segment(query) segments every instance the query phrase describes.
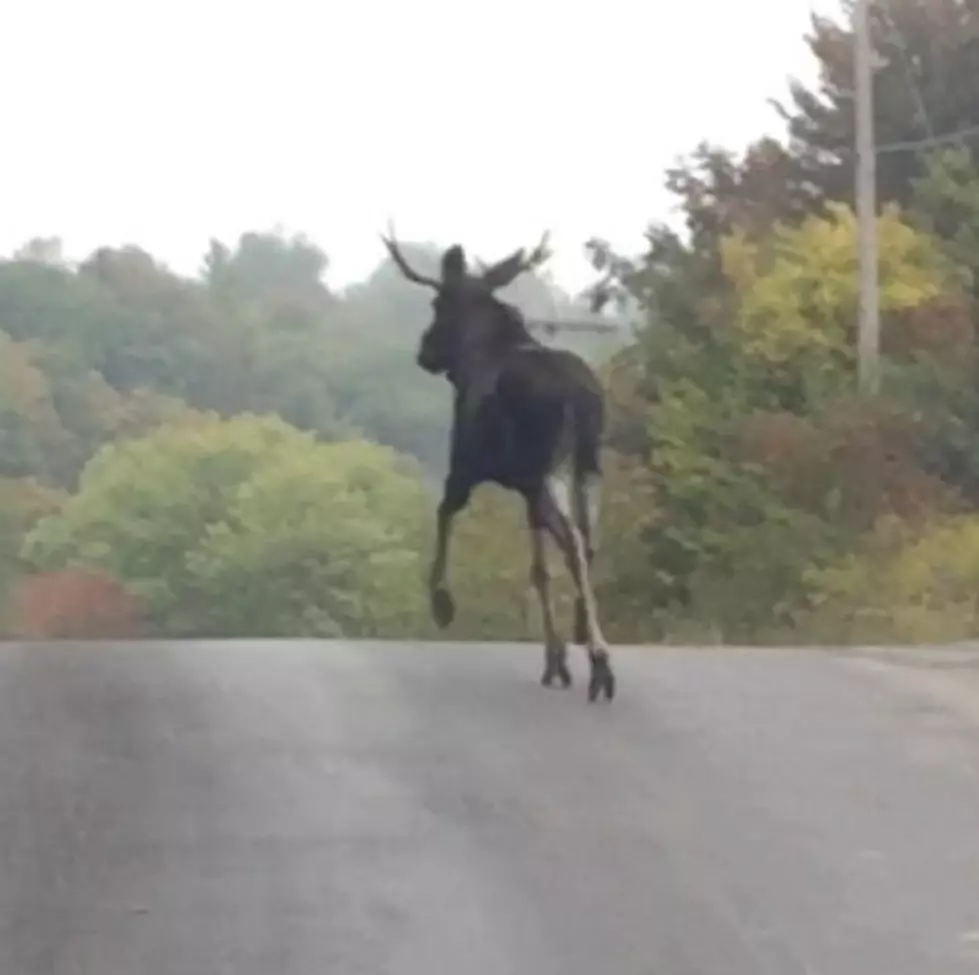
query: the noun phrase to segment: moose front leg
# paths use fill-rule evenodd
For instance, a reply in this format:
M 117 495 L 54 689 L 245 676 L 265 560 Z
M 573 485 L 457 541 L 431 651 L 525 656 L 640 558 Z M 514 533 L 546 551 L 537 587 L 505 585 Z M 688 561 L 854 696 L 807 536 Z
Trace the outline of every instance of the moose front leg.
M 472 489 L 470 485 L 450 475 L 446 482 L 443 496 L 438 508 L 435 549 L 429 575 L 429 589 L 430 607 L 433 618 L 440 628 L 444 628 L 451 624 L 455 615 L 455 603 L 445 580 L 452 524 L 455 516 L 468 502 Z

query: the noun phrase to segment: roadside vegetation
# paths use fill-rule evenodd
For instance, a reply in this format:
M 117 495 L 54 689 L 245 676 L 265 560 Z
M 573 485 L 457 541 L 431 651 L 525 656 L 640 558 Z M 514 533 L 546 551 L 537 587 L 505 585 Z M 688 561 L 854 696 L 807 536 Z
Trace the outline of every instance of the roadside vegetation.
M 760 138 L 739 155 L 705 141 L 666 176 L 686 226 L 650 225 L 643 254 L 615 254 L 599 239 L 589 244 L 598 271 L 613 271 L 618 294 L 639 312 L 636 333 L 620 339 L 556 336 L 599 366 L 609 395 L 610 414 L 597 581 L 608 633 L 616 641 L 833 642 L 958 640 L 979 636 L 979 136 L 879 156 L 879 238 L 884 370 L 878 396 L 856 395 L 856 230 L 852 204 L 852 39 L 846 25 L 815 18 L 808 41 L 823 73 L 816 91 L 795 83 L 783 108 L 788 135 Z M 449 390 L 414 366 L 414 347 L 430 309 L 386 260 L 364 281 L 341 292 L 329 287 L 329 258 L 307 239 L 257 232 L 210 246 L 195 277 L 178 276 L 138 247 L 99 250 L 77 265 L 64 260 L 58 240 L 33 240 L 0 264 L 0 624 L 4 636 L 433 636 L 423 586 L 449 426 Z M 979 64 L 970 53 L 979 18 L 954 0 L 889 0 L 907 51 L 874 16 L 880 55 L 877 138 L 882 145 L 923 139 L 919 108 L 906 76 L 907 58 L 917 65 L 933 131 L 949 134 L 979 126 Z M 461 519 L 450 566 L 460 611 L 449 638 L 522 638 L 536 631 L 536 612 L 527 597 L 528 552 L 517 499 L 485 487 Z M 505 295 L 531 315 L 571 315 L 584 303 L 560 290 L 543 272 L 520 278 Z M 419 268 L 434 267 L 435 248 L 420 243 L 406 249 Z

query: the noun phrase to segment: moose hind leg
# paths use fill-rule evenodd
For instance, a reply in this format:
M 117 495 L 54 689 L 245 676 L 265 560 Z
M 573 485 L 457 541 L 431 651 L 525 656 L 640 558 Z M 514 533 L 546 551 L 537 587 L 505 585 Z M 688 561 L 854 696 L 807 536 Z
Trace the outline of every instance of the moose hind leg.
M 552 500 L 548 525 L 555 540 L 564 553 L 568 567 L 574 581 L 584 617 L 585 640 L 591 671 L 588 689 L 588 701 L 594 701 L 601 695 L 612 701 L 616 691 L 616 678 L 611 666 L 608 646 L 600 627 L 596 602 L 590 581 L 585 543 L 581 532 L 575 522 L 570 496 L 565 479 L 555 476 L 548 481 L 548 491 Z
M 575 519 L 579 527 L 584 547 L 585 558 L 589 573 L 594 560 L 599 512 L 599 479 L 593 473 L 574 478 L 574 493 Z M 574 642 L 583 646 L 588 644 L 588 623 L 586 603 L 583 597 L 579 595 L 574 603 Z
M 528 524 L 531 542 L 531 582 L 539 600 L 545 641 L 544 666 L 541 682 L 543 686 L 550 687 L 556 679 L 562 688 L 571 686 L 572 678 L 567 663 L 567 648 L 557 631 L 551 597 L 545 547 L 545 526 L 539 514 L 539 501 L 533 501 L 528 504 Z
M 588 644 L 588 633 L 587 616 L 584 599 L 579 596 L 575 598 L 574 609 L 573 639 L 575 643 L 584 646 Z

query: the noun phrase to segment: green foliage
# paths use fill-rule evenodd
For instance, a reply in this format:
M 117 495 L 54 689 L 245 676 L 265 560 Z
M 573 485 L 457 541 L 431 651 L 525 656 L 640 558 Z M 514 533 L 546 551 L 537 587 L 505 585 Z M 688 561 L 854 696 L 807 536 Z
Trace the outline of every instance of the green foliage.
M 199 279 L 180 278 L 139 247 L 100 248 L 74 268 L 62 259 L 59 241 L 33 240 L 0 267 L 0 314 L 10 331 L 0 334 L 0 475 L 37 480 L 75 492 L 60 511 L 36 528 L 24 549 L 35 567 L 49 572 L 78 567 L 120 579 L 141 600 L 151 632 L 175 633 L 379 634 L 409 631 L 430 634 L 419 558 L 428 558 L 436 489 L 445 469 L 451 397 L 445 381 L 424 375 L 414 363 L 416 342 L 430 315 L 429 298 L 385 261 L 365 283 L 344 295 L 333 295 L 324 281 L 326 255 L 304 238 L 249 232 L 232 247 L 212 240 Z M 533 314 L 574 314 L 577 305 L 543 276 L 527 275 L 505 294 Z M 512 538 L 489 531 L 499 549 L 498 568 L 507 569 L 516 550 L 522 580 L 527 570 L 522 520 Z M 25 570 L 17 557 L 23 532 L 12 534 L 5 589 Z M 480 582 L 481 615 L 494 618 L 494 597 Z M 487 633 L 493 628 L 476 615 L 457 632 Z M 431 247 L 418 249 L 420 267 L 438 260 Z M 469 564 L 462 548 L 462 585 Z M 577 343 L 588 354 L 598 347 Z
M 84 369 L 61 348 L 34 341 L 17 342 L 0 330 L 0 475 L 11 477 L 35 477 L 47 484 L 62 487 L 72 487 L 82 466 L 99 446 L 115 439 L 138 434 L 162 422 L 196 415 L 183 401 L 144 388 L 122 393 L 109 386 L 98 372 Z
M 193 632 L 218 635 L 236 634 L 302 636 L 395 636 L 416 625 L 423 610 L 418 530 L 428 511 L 417 479 L 401 469 L 392 451 L 362 442 L 289 448 L 237 487 L 222 518 L 209 524 L 201 544 L 187 556 L 187 570 L 198 588 L 199 608 Z
M 57 412 L 47 378 L 36 362 L 36 351 L 26 344 L 13 341 L 6 333 L 0 331 L 0 475 L 17 478 L 37 473 L 47 476 L 50 472 L 50 457 L 65 447 L 68 435 Z
M 656 318 L 638 345 L 615 360 L 609 373 L 611 442 L 644 467 L 650 502 L 639 530 L 645 552 L 638 557 L 638 579 L 645 579 L 646 613 L 666 635 L 695 621 L 700 630 L 743 641 L 781 632 L 808 590 L 804 579 L 810 568 L 831 562 L 885 511 L 911 515 L 927 505 L 950 506 L 952 494 L 924 465 L 922 424 L 928 414 L 912 405 L 903 368 L 922 376 L 937 351 L 959 362 L 972 337 L 930 310 L 964 308 L 966 275 L 950 261 L 941 244 L 888 207 L 879 218 L 881 314 L 894 339 L 885 345 L 898 372 L 893 380 L 904 393 L 872 404 L 853 399 L 856 302 L 855 222 L 849 208 L 830 204 L 825 216 L 810 216 L 795 226 L 776 224 L 769 235 L 754 240 L 739 230 L 716 241 L 725 320 L 714 320 L 715 309 L 700 305 L 706 320 L 698 329 L 685 314 L 678 325 Z
M 885 152 L 878 159 L 883 389 L 874 398 L 856 394 L 857 273 L 853 189 L 852 37 L 847 22 L 814 16 L 808 43 L 821 69 L 814 88 L 793 84 L 784 112 L 788 139 L 758 138 L 740 155 L 705 141 L 666 175 L 686 227 L 650 226 L 644 253 L 623 257 L 597 237 L 586 245 L 605 292 L 643 324 L 632 344 L 617 348 L 592 339 L 565 341 L 600 366 L 608 396 L 608 429 L 596 579 L 607 631 L 617 640 L 932 640 L 974 636 L 979 465 L 979 174 L 968 144 L 927 152 Z M 229 244 L 212 240 L 198 277 L 181 277 L 137 247 L 102 248 L 71 268 L 56 240 L 34 239 L 0 267 L 0 534 L 0 591 L 8 593 L 25 570 L 104 573 L 139 599 L 150 632 L 173 634 L 400 635 L 519 638 L 538 632 L 523 508 L 517 497 L 486 486 L 458 520 L 449 567 L 459 609 L 454 628 L 439 635 L 428 620 L 423 583 L 433 541 L 436 495 L 446 462 L 451 390 L 415 366 L 416 341 L 430 318 L 429 294 L 406 283 L 389 260 L 344 294 L 330 290 L 328 256 L 302 236 L 252 232 Z M 977 13 L 956 0 L 873 0 L 878 142 L 922 139 L 930 125 L 939 136 L 978 123 L 979 62 L 971 55 Z M 536 272 L 519 278 L 503 295 L 533 315 L 575 315 L 583 305 Z M 573 592 L 559 558 L 551 555 L 561 616 L 569 622 Z M 439 255 L 431 245 L 405 244 L 408 259 L 423 272 L 434 271 Z
M 807 572 L 806 582 L 812 592 L 806 606 L 797 613 L 796 625 L 811 639 L 827 643 L 938 643 L 979 637 L 977 598 L 979 591 L 979 519 L 972 515 L 937 517 L 922 526 L 893 516 L 882 519 L 855 549 L 833 564 Z
M 245 416 L 226 421 L 215 418 L 200 423 L 162 426 L 146 437 L 102 448 L 84 471 L 78 492 L 55 514 L 41 521 L 26 539 L 24 554 L 40 570 L 79 566 L 100 571 L 122 581 L 142 602 L 154 631 L 173 635 L 316 634 L 378 635 L 417 616 L 418 609 L 417 531 L 425 500 L 417 481 L 389 450 L 363 443 L 321 444 L 278 419 Z
M 797 226 L 776 225 L 770 238 L 762 244 L 752 244 L 740 233 L 721 240 L 722 269 L 731 286 L 735 305 L 733 317 L 741 368 L 750 371 L 753 384 L 779 394 L 780 405 L 790 409 L 814 403 L 845 387 L 852 375 L 855 361 L 857 305 L 856 221 L 851 209 L 840 204 L 828 204 L 826 217 L 810 217 Z M 962 289 L 969 277 L 947 259 L 936 239 L 905 222 L 896 207 L 886 207 L 878 220 L 879 304 L 886 335 L 885 350 L 902 355 L 970 337 L 918 313 L 934 303 L 953 301 L 962 309 L 966 302 Z
M 974 5 L 955 0 L 872 0 L 869 8 L 875 65 L 875 136 L 879 145 L 920 141 L 932 133 L 946 135 L 979 124 L 979 112 L 975 96 L 979 83 L 979 64 L 974 57 L 973 38 L 979 25 L 979 14 Z M 841 17 L 814 16 L 806 43 L 818 63 L 819 81 L 813 89 L 794 81 L 787 104 L 780 107 L 789 127 L 789 149 L 798 169 L 815 188 L 822 199 L 848 201 L 852 199 L 855 104 L 852 94 L 854 41 L 851 25 L 845 12 Z M 913 194 L 914 180 L 922 175 L 925 163 L 921 152 L 880 152 L 876 166 L 880 201 L 907 203 Z
M 40 485 L 35 480 L 0 477 L 0 636 L 8 635 L 9 627 L 9 599 L 11 591 L 25 569 L 20 555 L 25 537 L 37 521 L 44 516 L 56 511 L 65 498 L 63 493 Z
M 974 272 L 976 261 L 979 257 L 979 179 L 972 152 L 964 146 L 936 151 L 927 155 L 923 177 L 913 182 L 913 206 L 919 225 L 947 242 L 950 257 L 960 266 Z

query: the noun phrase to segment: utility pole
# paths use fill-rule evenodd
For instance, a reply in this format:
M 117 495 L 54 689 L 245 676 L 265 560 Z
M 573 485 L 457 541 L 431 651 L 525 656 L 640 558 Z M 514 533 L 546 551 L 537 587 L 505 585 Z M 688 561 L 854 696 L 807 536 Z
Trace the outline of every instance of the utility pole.
M 874 55 L 870 33 L 869 14 L 870 0 L 856 0 L 854 11 L 854 58 L 855 72 L 856 196 L 858 231 L 859 303 L 859 324 L 858 357 L 860 390 L 874 394 L 879 389 L 879 349 L 880 339 L 876 205 L 876 151 L 874 133 L 873 83 Z

